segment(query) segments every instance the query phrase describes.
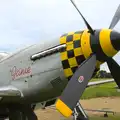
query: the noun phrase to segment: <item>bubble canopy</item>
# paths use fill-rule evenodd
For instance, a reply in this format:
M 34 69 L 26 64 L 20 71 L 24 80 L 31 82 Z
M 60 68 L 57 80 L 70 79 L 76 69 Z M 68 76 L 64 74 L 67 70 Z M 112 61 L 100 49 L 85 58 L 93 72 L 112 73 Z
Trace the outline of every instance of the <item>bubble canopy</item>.
M 4 59 L 5 58 L 10 54 L 6 52 L 0 52 L 0 60 Z

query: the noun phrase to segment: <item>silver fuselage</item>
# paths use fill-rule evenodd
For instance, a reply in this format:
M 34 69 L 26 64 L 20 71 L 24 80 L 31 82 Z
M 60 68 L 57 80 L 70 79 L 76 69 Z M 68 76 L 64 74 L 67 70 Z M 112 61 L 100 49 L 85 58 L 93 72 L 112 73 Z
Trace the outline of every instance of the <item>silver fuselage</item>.
M 45 101 L 50 99 L 55 98 L 59 96 L 66 85 L 68 81 L 65 77 L 62 66 L 59 52 L 33 61 L 29 58 L 36 53 L 43 51 L 54 46 L 59 45 L 59 39 L 55 39 L 55 40 L 49 42 L 48 40 L 47 43 L 34 45 L 17 52 L 2 60 L 1 59 L 0 66 L 0 86 L 6 86 L 11 84 L 12 85 L 19 89 L 24 95 L 24 97 L 23 98 L 11 97 L 3 98 L 1 102 L 1 104 L 5 103 L 14 102 L 22 102 L 33 103 Z M 13 76 L 13 72 L 12 74 L 11 71 L 12 69 L 15 74 L 15 70 L 26 68 L 30 67 L 31 69 L 31 75 L 20 76 Z

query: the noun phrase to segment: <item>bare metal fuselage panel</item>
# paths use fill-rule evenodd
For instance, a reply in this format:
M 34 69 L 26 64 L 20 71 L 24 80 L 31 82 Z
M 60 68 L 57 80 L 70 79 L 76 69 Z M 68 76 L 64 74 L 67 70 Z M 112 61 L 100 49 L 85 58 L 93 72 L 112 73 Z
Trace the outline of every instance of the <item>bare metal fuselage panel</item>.
M 62 66 L 60 57 L 60 53 L 58 52 L 36 60 L 35 61 L 30 59 L 31 56 L 35 54 L 45 50 L 53 47 L 59 45 L 59 39 L 56 39 L 56 40 L 48 42 L 47 44 L 42 44 L 34 45 L 22 50 L 15 53 L 5 59 L 0 62 L 0 86 L 6 86 L 11 85 L 15 87 L 20 90 L 23 94 L 24 97 L 20 98 L 16 97 L 17 98 L 10 97 L 10 99 L 14 102 L 26 101 L 27 102 L 36 102 L 43 101 L 59 96 L 61 92 L 67 83 L 67 79 L 65 78 Z M 11 102 L 10 100 L 8 101 L 8 98 L 3 97 L 2 103 L 6 102 Z

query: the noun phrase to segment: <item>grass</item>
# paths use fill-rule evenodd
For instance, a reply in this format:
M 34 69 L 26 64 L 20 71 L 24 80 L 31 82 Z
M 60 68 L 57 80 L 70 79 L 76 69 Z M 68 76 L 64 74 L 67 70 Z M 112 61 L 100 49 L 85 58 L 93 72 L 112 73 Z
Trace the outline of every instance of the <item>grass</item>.
M 87 87 L 81 98 L 82 99 L 87 99 L 91 98 L 104 97 L 116 96 L 120 96 L 120 92 L 118 92 L 116 88 L 114 87 L 116 87 L 116 83 L 106 83 L 102 85 L 93 86 L 88 88 Z M 98 79 L 93 79 L 90 81 L 98 81 Z

